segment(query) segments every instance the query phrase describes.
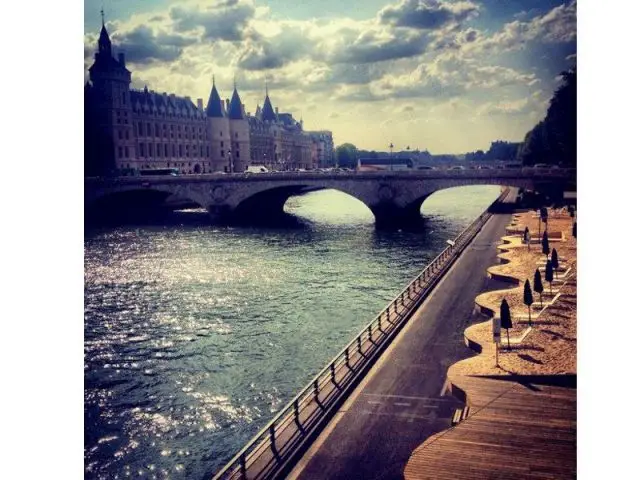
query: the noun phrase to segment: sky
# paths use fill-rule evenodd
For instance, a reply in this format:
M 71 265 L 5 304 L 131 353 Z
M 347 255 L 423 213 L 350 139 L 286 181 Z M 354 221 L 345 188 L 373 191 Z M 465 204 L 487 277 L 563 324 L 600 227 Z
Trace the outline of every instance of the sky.
M 391 142 L 397 148 L 425 149 L 435 154 L 487 150 L 493 140 L 521 141 L 528 130 L 544 118 L 549 101 L 558 85 L 558 74 L 576 64 L 576 0 L 361 0 L 355 3 L 342 0 L 85 0 L 84 32 L 85 80 L 95 52 L 101 23 L 100 8 L 104 8 L 106 25 L 116 52 L 124 52 L 132 78 L 132 86 L 208 100 L 213 74 L 221 97 L 230 98 L 235 77 L 238 90 L 248 112 L 263 104 L 265 80 L 274 106 L 304 121 L 305 130 L 332 130 L 335 145 L 348 142 L 367 150 L 387 150 Z

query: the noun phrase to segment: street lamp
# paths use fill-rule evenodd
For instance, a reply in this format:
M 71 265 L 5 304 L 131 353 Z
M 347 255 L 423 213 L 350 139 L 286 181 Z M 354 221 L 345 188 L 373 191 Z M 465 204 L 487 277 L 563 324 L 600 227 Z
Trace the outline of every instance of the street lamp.
M 232 153 L 231 149 L 230 148 L 227 153 L 228 153 L 228 157 L 229 163 L 230 173 L 233 173 L 233 164 L 231 152 Z

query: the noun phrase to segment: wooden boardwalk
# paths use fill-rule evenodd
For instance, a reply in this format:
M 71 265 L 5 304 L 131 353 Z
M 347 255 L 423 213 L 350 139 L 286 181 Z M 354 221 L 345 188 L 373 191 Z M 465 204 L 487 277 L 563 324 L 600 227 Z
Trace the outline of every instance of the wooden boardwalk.
M 450 379 L 465 392 L 456 391 L 457 396 L 464 395 L 470 408 L 469 416 L 458 425 L 431 437 L 413 452 L 404 471 L 405 479 L 565 479 L 576 478 L 576 400 L 575 377 L 571 386 L 550 385 L 545 377 L 519 377 L 515 379 L 505 376 L 500 379 L 496 377 L 461 376 Z

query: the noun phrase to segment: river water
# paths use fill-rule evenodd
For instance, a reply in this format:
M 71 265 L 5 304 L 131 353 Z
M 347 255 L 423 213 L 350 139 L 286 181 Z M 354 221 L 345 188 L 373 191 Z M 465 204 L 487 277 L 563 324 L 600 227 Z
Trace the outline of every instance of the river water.
M 453 238 L 497 197 L 500 187 L 472 186 L 439 191 L 427 199 L 421 208 L 427 224 L 423 233 L 375 231 L 372 213 L 359 201 L 337 191 L 321 191 L 290 199 L 284 209 L 302 219 L 303 227 L 282 229 L 209 226 L 197 212 L 185 212 L 174 222 L 160 226 L 125 226 L 94 229 L 85 232 L 85 478 L 208 478 L 231 458 L 278 411 L 444 247 L 447 238 Z

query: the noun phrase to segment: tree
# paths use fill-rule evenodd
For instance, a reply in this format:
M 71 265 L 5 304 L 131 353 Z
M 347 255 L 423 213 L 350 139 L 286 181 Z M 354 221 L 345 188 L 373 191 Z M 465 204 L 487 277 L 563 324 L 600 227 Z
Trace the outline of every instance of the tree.
M 523 238 L 524 243 L 526 243 L 528 247 L 528 250 L 530 250 L 530 242 L 531 238 L 530 237 L 530 233 L 528 227 L 525 227 Z
M 574 222 L 572 232 L 573 237 L 577 239 L 577 222 L 578 221 Z
M 533 129 L 526 134 L 524 141 L 518 149 L 518 160 L 525 165 L 533 165 L 539 163 L 551 163 L 575 167 L 577 156 L 577 72 L 575 68 L 561 73 L 563 80 L 561 84 L 554 94 L 550 102 L 545 119 L 537 124 Z
M 553 272 L 553 268 L 551 260 L 547 260 L 547 261 L 545 269 L 545 280 L 549 282 L 550 288 L 550 292 L 553 296 L 552 287 L 552 282 L 554 277 Z
M 542 253 L 546 255 L 548 260 L 548 257 L 550 253 L 549 241 L 547 232 L 545 229 L 542 240 Z
M 524 304 L 528 306 L 529 320 L 529 326 L 531 326 L 531 305 L 533 304 L 534 300 L 532 291 L 529 279 L 527 279 L 524 286 L 524 293 L 523 298 Z
M 559 259 L 558 254 L 555 248 L 552 250 L 551 257 L 551 262 L 557 278 L 558 271 L 559 265 Z
M 508 344 L 508 348 L 510 351 L 510 346 L 509 329 L 512 328 L 512 324 L 509 305 L 508 306 L 507 300 L 503 298 L 500 308 L 500 314 L 501 328 L 506 329 L 507 331 Z
M 341 167 L 351 168 L 355 168 L 357 164 L 357 149 L 354 144 L 346 143 L 341 145 L 336 148 L 336 154 L 338 165 Z
M 540 306 L 542 309 L 542 294 L 544 290 L 541 273 L 540 272 L 537 268 L 534 277 L 534 291 L 538 293 L 539 293 L 540 299 Z

